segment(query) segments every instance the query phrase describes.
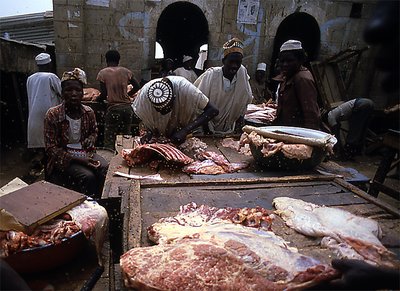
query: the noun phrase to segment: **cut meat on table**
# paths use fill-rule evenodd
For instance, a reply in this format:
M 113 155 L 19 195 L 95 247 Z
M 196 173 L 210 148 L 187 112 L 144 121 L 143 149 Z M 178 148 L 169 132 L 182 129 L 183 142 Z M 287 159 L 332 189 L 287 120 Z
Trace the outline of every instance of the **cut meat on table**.
M 390 267 L 395 267 L 399 265 L 395 260 L 395 255 L 384 247 L 379 239 L 381 236 L 381 230 L 377 222 L 371 219 L 360 217 L 352 214 L 342 209 L 322 206 L 317 205 L 300 200 L 287 197 L 278 197 L 273 200 L 273 204 L 277 210 L 276 212 L 282 217 L 288 226 L 305 235 L 316 237 L 324 237 L 322 244 L 337 251 L 339 256 L 355 259 L 362 258 L 370 263 Z
M 221 143 L 223 147 L 231 148 L 237 151 L 242 154 L 246 155 L 247 156 L 252 156 L 249 145 L 248 143 L 243 143 L 242 138 L 241 136 L 241 139 L 237 141 L 236 141 L 232 138 L 224 138 Z
M 206 150 L 207 148 L 207 144 L 200 140 L 200 139 L 196 137 L 192 137 L 187 139 L 186 138 L 185 142 L 179 145 L 179 149 L 186 154 L 190 156 L 194 156 L 193 155 Z
M 243 260 L 230 251 L 223 245 L 213 242 L 194 239 L 186 239 L 171 245 L 159 245 L 151 247 L 137 248 L 132 249 L 121 256 L 120 262 L 126 287 L 142 290 L 258 290 L 279 290 L 278 284 L 269 281 L 260 274 L 245 265 Z
M 175 147 L 171 145 L 167 144 L 154 143 L 152 144 L 147 144 L 139 145 L 133 149 L 123 149 L 121 153 L 122 156 L 129 166 L 139 165 L 146 163 L 150 161 L 154 154 L 157 154 L 169 162 L 173 162 L 181 164 L 189 164 L 194 161 Z
M 187 173 L 196 174 L 218 174 L 231 173 L 236 172 L 249 166 L 249 164 L 244 162 L 240 163 L 232 163 L 228 162 L 224 156 L 210 151 L 199 152 L 196 156 L 197 160 L 198 159 L 202 161 L 196 161 L 188 165 L 183 168 L 183 172 Z
M 276 105 L 274 104 L 268 104 L 262 103 L 264 104 L 250 104 L 247 106 L 247 110 L 244 117 L 246 121 L 248 121 L 256 123 L 269 124 L 276 119 Z
M 252 208 L 216 208 L 205 205 L 197 206 L 194 202 L 181 207 L 179 214 L 173 217 L 162 218 L 148 229 L 149 238 L 158 244 L 157 246 L 132 249 L 121 256 L 120 264 L 123 272 L 126 286 L 141 289 L 180 290 L 276 290 L 305 288 L 324 280 L 329 280 L 337 276 L 336 271 L 329 266 L 299 253 L 296 248 L 289 247 L 287 242 L 269 230 L 273 216 L 270 211 L 260 207 Z

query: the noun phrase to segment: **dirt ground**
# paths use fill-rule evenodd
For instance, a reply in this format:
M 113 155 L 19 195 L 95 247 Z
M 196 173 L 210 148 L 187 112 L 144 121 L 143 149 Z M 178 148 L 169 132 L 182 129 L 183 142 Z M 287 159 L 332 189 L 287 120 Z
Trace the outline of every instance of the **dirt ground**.
M 29 184 L 39 180 L 44 179 L 44 175 L 34 176 L 29 175 L 30 167 L 31 166 L 29 156 L 26 149 L 23 145 L 18 145 L 1 151 L 0 162 L 0 187 L 6 184 L 16 177 L 18 177 Z M 381 157 L 378 153 L 374 155 L 357 156 L 354 161 L 347 161 L 345 162 L 335 161 L 340 165 L 347 168 L 353 168 L 370 179 L 372 179 L 379 165 Z M 400 183 L 399 176 L 395 177 L 396 172 L 393 170 L 385 181 L 385 184 L 395 189 L 400 190 Z M 378 199 L 383 199 L 391 205 L 400 209 L 400 201 L 393 199 L 382 193 L 378 195 Z

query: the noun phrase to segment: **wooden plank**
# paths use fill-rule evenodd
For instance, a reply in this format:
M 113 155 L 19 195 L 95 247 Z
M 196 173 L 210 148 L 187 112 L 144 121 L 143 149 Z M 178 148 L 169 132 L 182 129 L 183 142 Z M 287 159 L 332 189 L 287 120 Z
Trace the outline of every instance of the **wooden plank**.
M 114 171 L 119 171 L 124 173 L 129 174 L 129 167 L 127 167 L 120 154 L 118 154 L 111 159 L 107 173 L 103 189 L 102 195 L 102 199 L 106 199 L 110 198 L 121 197 L 122 193 L 127 191 L 127 186 L 129 188 L 130 180 L 126 178 L 114 175 Z
M 141 188 L 156 187 L 163 187 L 186 186 L 209 185 L 225 185 L 233 184 L 264 183 L 276 183 L 283 182 L 287 183 L 307 181 L 332 181 L 337 175 L 299 175 L 297 176 L 291 176 L 269 177 L 260 177 L 245 179 L 241 178 L 233 179 L 216 179 L 211 181 L 205 180 L 195 180 L 178 182 L 172 181 L 163 181 L 159 182 L 149 181 L 141 181 Z
M 2 209 L 3 209 L 13 216 L 23 227 L 23 231 L 28 234 L 31 234 L 35 227 L 46 222 L 86 200 L 86 196 L 80 193 L 45 181 L 40 181 L 0 197 L 0 204 Z M 6 220 L 1 219 L 2 229 L 7 229 L 7 225 L 3 225 Z
M 383 201 L 376 198 L 366 193 L 360 189 L 343 180 L 343 179 L 336 178 L 335 180 L 334 178 L 334 182 L 348 189 L 357 195 L 370 202 L 380 207 L 389 213 L 393 215 L 398 218 L 400 217 L 400 211 L 397 209 L 388 204 Z
M 129 208 L 130 209 L 129 216 L 129 223 L 128 228 L 123 228 L 128 230 L 127 250 L 136 247 L 140 247 L 140 241 L 142 230 L 141 204 L 141 200 L 140 183 L 136 181 L 132 183 L 131 190 L 129 194 L 130 199 Z

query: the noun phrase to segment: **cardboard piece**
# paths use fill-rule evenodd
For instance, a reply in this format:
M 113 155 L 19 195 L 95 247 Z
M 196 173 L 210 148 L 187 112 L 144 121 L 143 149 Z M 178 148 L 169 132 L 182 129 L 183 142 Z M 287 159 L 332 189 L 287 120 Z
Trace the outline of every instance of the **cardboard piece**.
M 0 209 L 3 209 L 5 213 L 11 214 L 23 227 L 26 234 L 31 234 L 38 225 L 42 224 L 63 213 L 81 203 L 86 199 L 85 195 L 45 181 L 40 181 L 0 197 Z M 6 229 L 6 220 L 0 218 L 0 229 Z

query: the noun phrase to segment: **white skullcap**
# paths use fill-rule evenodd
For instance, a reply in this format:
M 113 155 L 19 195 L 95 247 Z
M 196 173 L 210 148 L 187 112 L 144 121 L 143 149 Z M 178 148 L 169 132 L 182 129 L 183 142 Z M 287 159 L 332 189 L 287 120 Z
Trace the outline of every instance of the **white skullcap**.
M 183 55 L 183 63 L 193 59 L 191 56 L 189 56 Z
M 257 66 L 257 70 L 266 71 L 267 66 L 266 63 L 259 63 Z
M 280 48 L 280 52 L 285 51 L 294 50 L 298 50 L 302 49 L 302 43 L 300 41 L 296 40 L 289 40 L 282 44 L 282 46 Z
M 35 62 L 36 60 L 37 65 L 44 65 L 50 63 L 51 61 L 50 55 L 46 53 L 41 53 L 35 57 Z

